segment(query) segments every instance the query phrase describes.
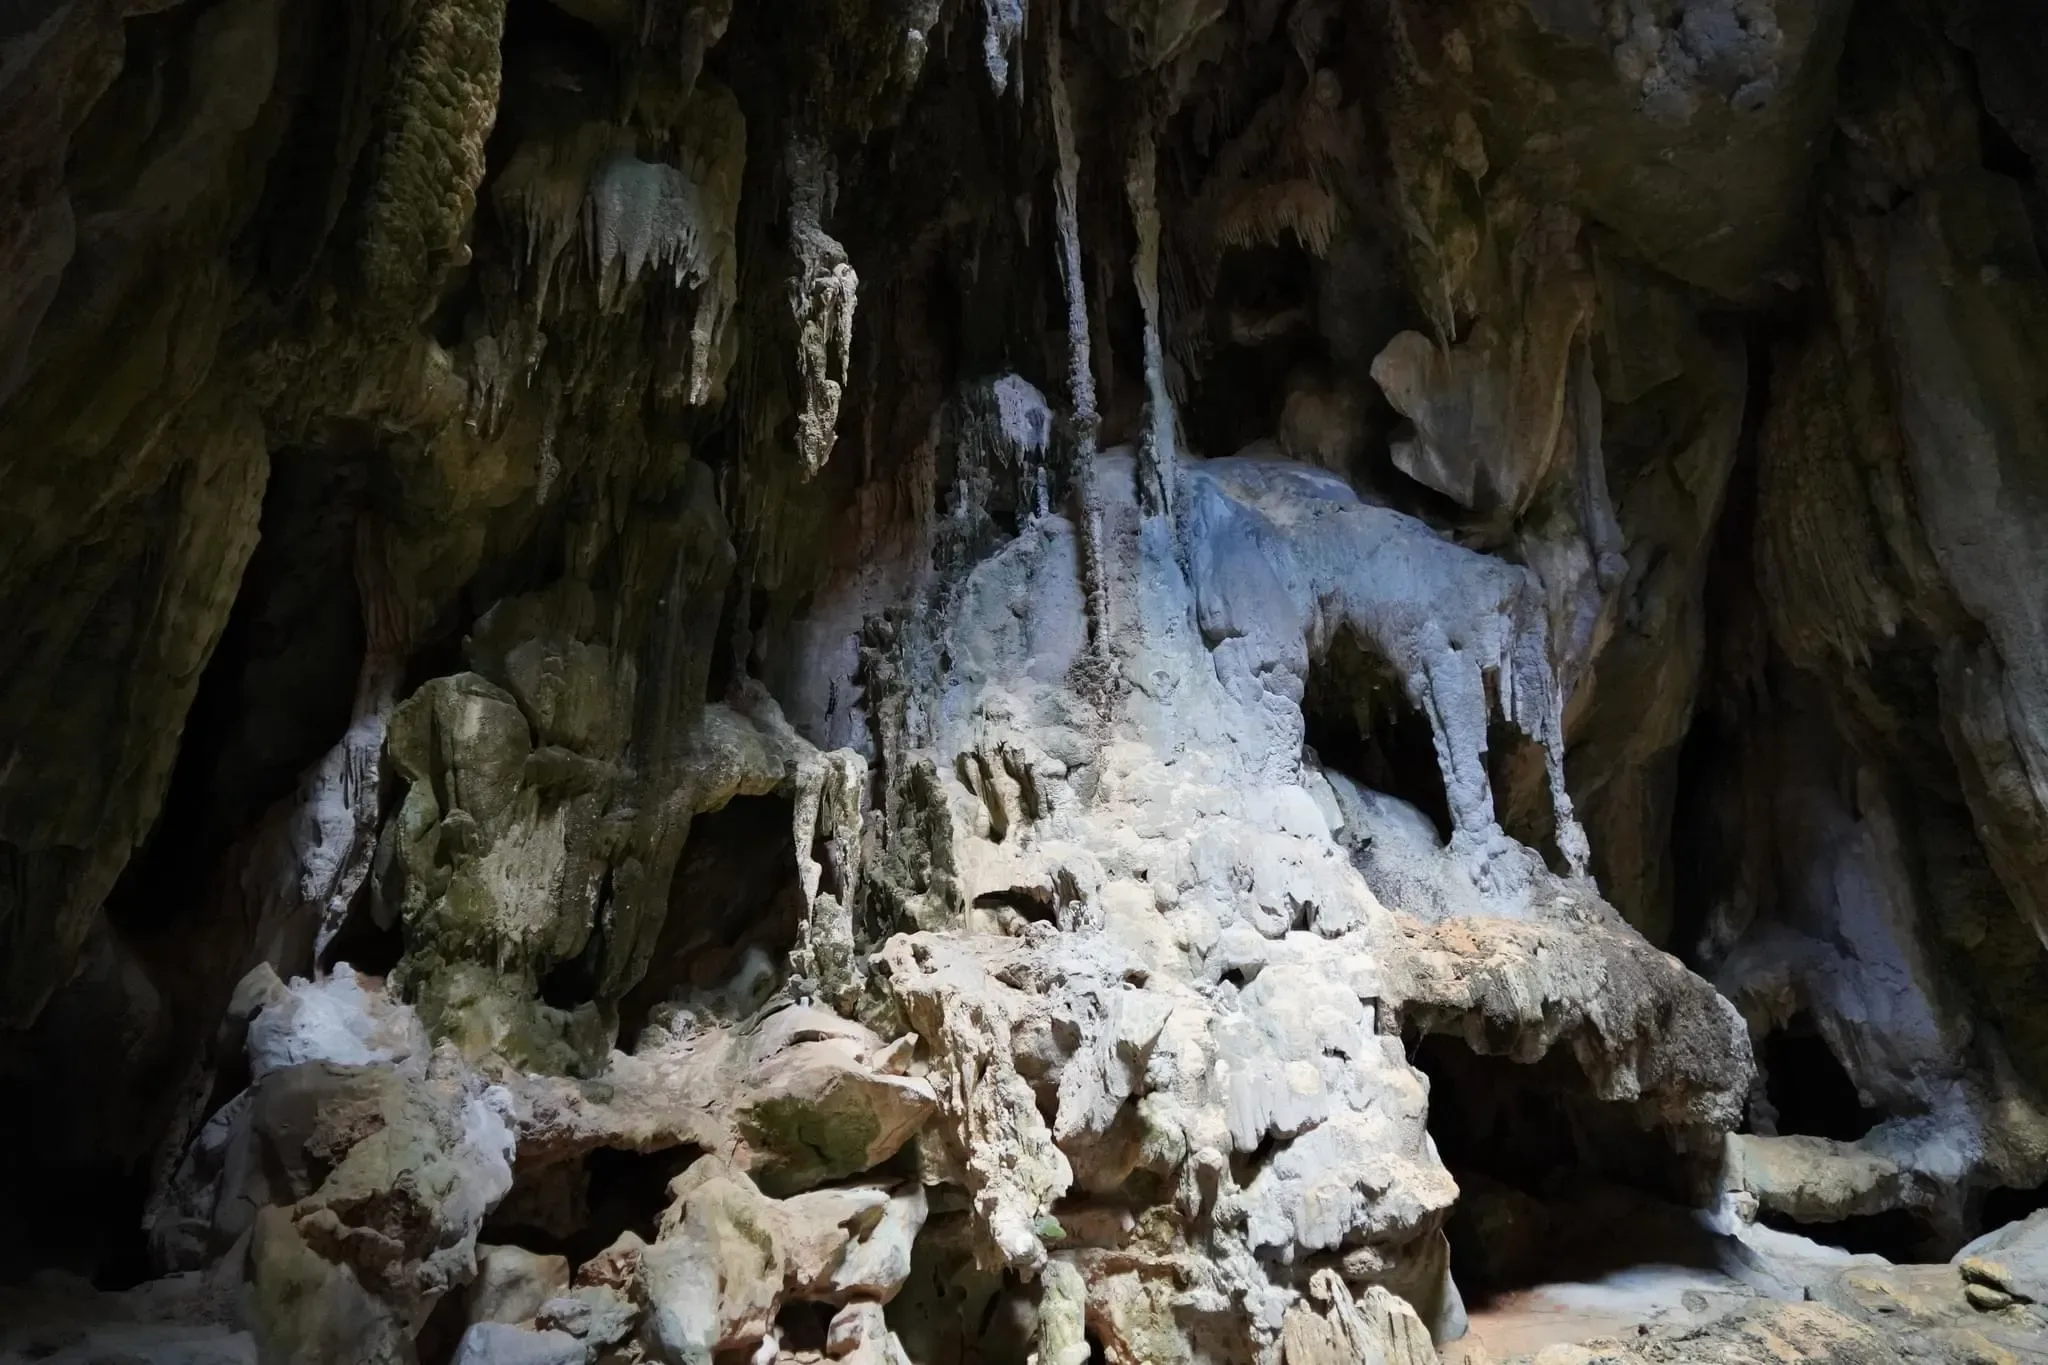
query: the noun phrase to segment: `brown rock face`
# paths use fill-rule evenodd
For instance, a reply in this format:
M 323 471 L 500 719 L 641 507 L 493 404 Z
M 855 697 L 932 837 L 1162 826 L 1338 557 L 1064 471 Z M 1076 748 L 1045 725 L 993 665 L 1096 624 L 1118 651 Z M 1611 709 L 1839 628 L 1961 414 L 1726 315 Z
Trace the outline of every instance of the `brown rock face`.
M 2047 17 L 1995 0 L 1122 0 L 1088 7 L 1024 0 L 28 0 L 0 8 L 0 1263 L 0 1358 L 471 1362 L 1241 1365 L 2044 1359 L 2037 1223 L 2048 1194 L 2048 191 Z

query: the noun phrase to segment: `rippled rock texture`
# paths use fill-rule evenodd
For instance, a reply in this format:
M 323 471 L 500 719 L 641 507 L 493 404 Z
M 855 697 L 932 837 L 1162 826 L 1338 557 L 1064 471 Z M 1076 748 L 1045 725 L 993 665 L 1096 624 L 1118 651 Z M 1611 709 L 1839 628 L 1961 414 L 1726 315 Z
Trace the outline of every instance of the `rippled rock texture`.
M 1992 0 L 301 0 L 30 0 L 0 14 L 0 1067 L 0 1359 L 157 1361 L 1257 1365 L 1476 1360 L 1531 1285 L 1594 1284 L 1584 1331 L 1533 1344 L 1539 1362 L 2044 1359 L 2039 1216 L 2048 1199 L 2048 210 L 2044 18 Z

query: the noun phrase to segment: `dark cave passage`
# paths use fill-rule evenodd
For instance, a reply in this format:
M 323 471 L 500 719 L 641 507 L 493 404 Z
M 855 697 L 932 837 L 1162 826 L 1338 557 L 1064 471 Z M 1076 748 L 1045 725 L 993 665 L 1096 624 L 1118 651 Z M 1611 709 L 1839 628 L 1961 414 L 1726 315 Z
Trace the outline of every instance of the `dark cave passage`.
M 0 1078 L 16 1096 L 0 1123 L 0 1284 L 47 1266 L 61 1267 L 112 1288 L 140 1282 L 151 1272 L 142 1224 L 152 1150 L 169 1123 L 184 1068 L 217 1019 L 249 950 L 217 888 L 224 859 L 268 808 L 293 790 L 301 772 L 345 730 L 364 644 L 352 555 L 370 475 L 362 433 L 345 427 L 325 445 L 273 450 L 252 551 L 221 634 L 200 676 L 158 817 L 108 894 L 79 972 L 58 991 L 15 1055 L 0 1050 Z
M 779 1339 L 779 1349 L 784 1352 L 804 1351 L 822 1353 L 826 1351 L 830 1322 L 835 1310 L 831 1305 L 809 1301 L 790 1301 L 782 1306 L 775 1319 L 775 1326 Z
M 619 1046 L 630 1051 L 654 1007 L 678 993 L 716 988 L 742 966 L 749 950 L 759 948 L 779 965 L 796 942 L 803 909 L 795 859 L 792 800 L 783 796 L 736 797 L 721 809 L 696 816 L 672 881 L 668 909 L 647 974 L 621 1001 Z
M 1765 1212 L 1758 1220 L 1762 1225 L 1854 1254 L 1879 1255 L 1897 1264 L 1945 1262 L 1959 1244 L 1953 1236 L 1944 1237 L 1929 1217 L 1915 1210 L 1896 1209 L 1874 1214 L 1854 1216 L 1830 1222 L 1800 1222 L 1783 1215 Z
M 1430 721 L 1406 696 L 1399 678 L 1348 630 L 1341 632 L 1324 658 L 1311 666 L 1302 707 L 1306 729 L 1305 742 L 1326 768 L 1344 774 L 1366 787 L 1412 804 L 1430 819 L 1442 841 L 1450 839 L 1452 820 Z
M 1496 719 L 1488 727 L 1486 760 L 1497 818 L 1507 834 L 1539 852 L 1552 872 L 1565 876 L 1569 869 L 1558 841 L 1556 812 L 1549 777 L 1548 756 L 1542 745 L 1513 723 Z
M 105 1164 L 75 1167 L 35 1156 L 29 1115 L 10 1104 L 7 1117 L 0 1119 L 0 1159 L 7 1171 L 0 1179 L 0 1285 L 18 1283 L 41 1271 L 56 1269 L 83 1277 L 103 1289 L 126 1289 L 151 1277 L 152 1269 L 140 1214 L 149 1191 L 146 1175 Z
M 1803 1012 L 1762 1039 L 1755 1050 L 1770 1113 L 1761 1112 L 1765 1105 L 1753 1105 L 1752 1128 L 1761 1133 L 1823 1137 L 1840 1141 L 1859 1140 L 1884 1116 L 1878 1111 L 1865 1105 L 1858 1089 L 1809 1014 Z
M 1980 1233 L 1989 1232 L 2048 1208 L 2048 1183 L 2028 1188 L 1997 1187 L 1984 1191 L 1976 1202 L 1976 1211 L 1972 1226 Z
M 573 1268 L 596 1256 L 629 1230 L 651 1243 L 667 1204 L 667 1185 L 703 1154 L 700 1148 L 686 1145 L 644 1153 L 600 1147 L 582 1159 L 521 1173 L 512 1190 L 487 1219 L 480 1241 L 494 1245 L 512 1244 L 540 1254 L 565 1256 Z
M 1430 1079 L 1429 1130 L 1442 1160 L 1459 1183 L 1460 1197 L 1448 1224 L 1454 1277 L 1471 1304 L 1540 1283 L 1597 1277 L 1644 1263 L 1711 1268 L 1715 1263 L 1709 1237 L 1690 1215 L 1706 1173 L 1700 1160 L 1677 1151 L 1663 1134 L 1639 1128 L 1628 1106 L 1595 1100 L 1569 1051 L 1559 1046 L 1533 1065 L 1476 1053 L 1456 1036 L 1428 1035 L 1411 1048 L 1411 1062 Z

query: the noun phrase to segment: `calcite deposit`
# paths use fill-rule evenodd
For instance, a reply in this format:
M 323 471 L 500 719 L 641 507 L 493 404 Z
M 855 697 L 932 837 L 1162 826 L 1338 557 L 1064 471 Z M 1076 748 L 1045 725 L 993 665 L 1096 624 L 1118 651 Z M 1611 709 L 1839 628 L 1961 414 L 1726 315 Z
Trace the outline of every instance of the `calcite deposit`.
M 2048 1362 L 2048 115 L 2048 13 L 1986 0 L 32 0 L 0 9 L 0 1214 L 0 1361 L 204 1365 L 1848 1365 Z

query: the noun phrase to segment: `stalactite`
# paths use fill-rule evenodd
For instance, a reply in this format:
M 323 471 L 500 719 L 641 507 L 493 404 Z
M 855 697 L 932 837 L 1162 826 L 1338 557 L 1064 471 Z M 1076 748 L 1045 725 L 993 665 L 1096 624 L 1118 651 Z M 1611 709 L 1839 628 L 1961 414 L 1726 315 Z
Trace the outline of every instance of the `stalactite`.
M 1453 1272 L 1650 1226 L 1687 1273 L 1571 1278 L 1575 1303 L 1628 1302 L 1611 1365 L 1754 1355 L 1954 1364 L 2048 1338 L 2038 1230 L 1941 1269 L 1808 1255 L 1752 1217 L 1933 1216 L 1948 1238 L 2048 1178 L 2046 868 L 2043 502 L 2025 475 L 2048 439 L 2029 380 L 2048 345 L 2025 25 L 1992 0 L 1354 0 L 362 0 L 295 11 L 288 0 L 37 4 L 0 62 L 0 751 L 0 1363 L 28 1350 L 298 1361 L 607 1360 L 1429 1365 L 1467 1327 Z M 113 1281 L 139 1224 L 163 1281 L 127 1295 L 23 1277 L 57 1265 Z M 1824 1051 L 1828 1104 L 1786 1103 L 1815 1058 Z M 38 1201 L 57 1235 L 23 1252 L 16 1219 Z
M 835 189 L 826 149 L 813 139 L 799 134 L 787 147 L 786 166 L 790 185 L 789 230 L 798 272 L 789 280 L 789 298 L 798 333 L 797 358 L 802 390 L 798 422 L 798 447 L 807 475 L 815 475 L 829 459 L 836 441 L 837 418 L 849 370 L 859 281 L 842 245 L 824 230 L 823 224 L 832 211 Z
M 1101 522 L 1093 483 L 1099 421 L 1090 347 L 1090 329 L 1078 225 L 1079 160 L 1064 73 L 1059 20 L 1057 14 L 1047 22 L 1047 88 L 1057 153 L 1056 208 L 1058 261 L 1067 304 L 1068 374 L 1075 448 L 1074 491 L 1078 505 L 1091 645 L 1099 658 L 1107 652 L 1110 627 Z
M 679 69 L 681 91 L 686 97 L 695 87 L 706 55 L 722 38 L 731 19 L 733 0 L 697 0 L 683 18 Z M 643 0 L 643 5 L 650 11 L 654 8 L 653 0 Z
M 1131 266 L 1144 320 L 1143 365 L 1148 397 L 1147 426 L 1139 448 L 1139 486 L 1148 514 L 1174 516 L 1178 475 L 1178 423 L 1165 375 L 1159 288 L 1160 218 L 1156 200 L 1156 135 L 1149 125 L 1138 134 L 1126 171 L 1125 188 L 1138 242 Z
M 991 84 L 998 95 L 1005 93 L 1009 87 L 1010 67 L 1015 60 L 1026 22 L 1026 0 L 983 0 L 984 30 L 984 57 Z M 1057 26 L 1059 17 L 1056 9 L 1048 21 Z
M 521 315 L 476 356 L 484 365 L 471 378 L 486 399 L 484 429 L 489 432 L 514 378 L 530 381 L 541 360 L 550 323 L 579 301 L 611 314 L 628 309 L 647 280 L 661 285 L 651 305 L 679 330 L 687 316 L 687 342 L 674 346 L 673 371 L 660 377 L 660 390 L 698 406 L 709 404 L 723 386 L 730 327 L 738 290 L 737 215 L 745 149 L 745 120 L 730 92 L 707 81 L 675 105 L 674 130 L 663 130 L 663 143 L 678 164 L 644 159 L 632 151 L 633 134 L 608 124 L 583 124 L 564 136 L 533 139 L 517 147 L 490 193 L 510 232 L 510 284 L 521 300 Z
M 511 284 L 523 300 L 531 337 L 540 338 L 559 283 L 557 272 L 581 225 L 584 205 L 595 169 L 621 150 L 621 132 L 606 124 L 581 124 L 571 134 L 522 143 L 490 186 L 491 199 L 509 234 Z M 539 359 L 537 349 L 524 358 L 528 374 Z

